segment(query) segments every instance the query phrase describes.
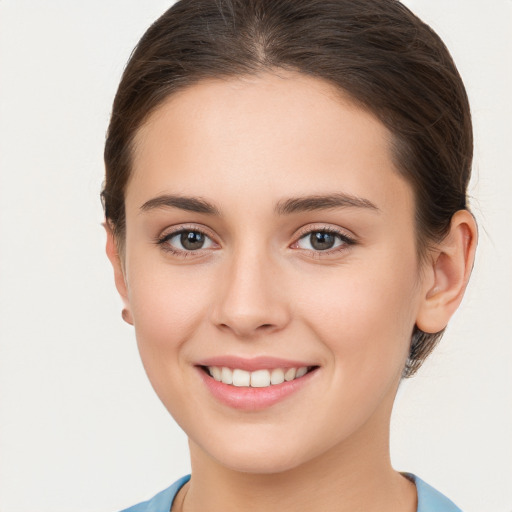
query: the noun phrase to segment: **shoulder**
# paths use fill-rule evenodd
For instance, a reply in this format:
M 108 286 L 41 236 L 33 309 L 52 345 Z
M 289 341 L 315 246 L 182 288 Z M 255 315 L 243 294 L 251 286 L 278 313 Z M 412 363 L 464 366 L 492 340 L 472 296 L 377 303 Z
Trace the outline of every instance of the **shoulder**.
M 417 512 L 463 512 L 454 503 L 445 496 L 431 486 L 415 475 L 411 474 L 405 474 L 405 476 L 412 480 L 416 485 L 418 497 L 418 505 Z
M 190 480 L 190 474 L 181 478 L 169 487 L 159 493 L 149 500 L 138 504 L 126 509 L 120 512 L 169 512 L 175 497 L 181 487 Z
M 408 473 L 404 474 L 415 483 L 418 495 L 418 505 L 417 512 L 463 512 L 453 502 L 431 486 L 415 475 Z M 138 504 L 120 512 L 169 512 L 175 497 L 180 488 L 190 479 L 190 474 L 178 480 L 168 488 L 162 491 L 149 500 Z

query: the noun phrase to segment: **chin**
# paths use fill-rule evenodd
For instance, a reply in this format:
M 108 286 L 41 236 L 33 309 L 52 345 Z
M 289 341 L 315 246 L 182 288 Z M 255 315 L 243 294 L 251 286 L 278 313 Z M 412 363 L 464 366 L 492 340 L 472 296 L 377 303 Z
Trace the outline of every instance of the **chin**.
M 263 453 L 261 451 L 257 453 L 233 453 L 232 456 L 224 456 L 216 458 L 217 462 L 230 470 L 243 473 L 264 475 L 269 474 L 283 473 L 297 468 L 301 463 L 298 457 L 294 456 L 292 457 L 282 454 L 282 455 L 274 453 L 271 456 L 268 451 Z
M 218 464 L 230 470 L 243 473 L 256 474 L 273 474 L 286 472 L 295 469 L 315 457 L 316 453 L 308 453 L 304 449 L 305 443 L 296 443 L 292 436 L 281 436 L 277 439 L 268 432 L 264 436 L 260 431 L 259 435 L 233 436 L 223 439 L 214 439 L 212 435 L 209 439 L 202 439 L 201 451 L 206 454 Z M 322 447 L 316 447 L 320 452 Z

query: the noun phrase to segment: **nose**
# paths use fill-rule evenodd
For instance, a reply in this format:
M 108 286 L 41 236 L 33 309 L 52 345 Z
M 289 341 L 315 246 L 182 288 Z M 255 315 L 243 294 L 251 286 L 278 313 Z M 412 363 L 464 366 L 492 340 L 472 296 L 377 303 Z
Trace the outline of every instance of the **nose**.
M 261 252 L 257 254 L 248 250 L 237 253 L 230 262 L 226 262 L 226 267 L 219 280 L 221 281 L 213 311 L 212 319 L 217 328 L 234 334 L 240 338 L 252 338 L 261 334 L 268 334 L 282 330 L 290 322 L 290 308 L 285 296 L 285 288 L 283 281 L 283 274 L 276 262 Z

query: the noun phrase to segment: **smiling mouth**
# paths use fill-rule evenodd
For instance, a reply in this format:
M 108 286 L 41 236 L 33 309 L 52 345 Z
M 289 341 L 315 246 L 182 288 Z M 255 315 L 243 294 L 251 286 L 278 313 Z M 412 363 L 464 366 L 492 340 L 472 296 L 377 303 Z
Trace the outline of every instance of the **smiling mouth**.
M 250 371 L 234 368 L 215 366 L 200 366 L 205 373 L 218 382 L 236 387 L 265 388 L 278 385 L 287 382 L 295 381 L 316 370 L 319 366 L 308 366 L 285 368 L 261 369 L 254 371 Z

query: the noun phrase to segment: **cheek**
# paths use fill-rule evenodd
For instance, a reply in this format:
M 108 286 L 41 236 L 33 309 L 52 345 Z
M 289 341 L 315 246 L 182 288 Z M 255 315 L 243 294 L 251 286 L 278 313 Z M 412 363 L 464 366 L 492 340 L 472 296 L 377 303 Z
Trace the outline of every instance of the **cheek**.
M 328 403 L 324 410 L 325 416 L 318 419 L 334 438 L 347 436 L 354 432 L 378 411 L 385 411 L 384 417 L 391 406 L 408 353 L 411 333 L 414 325 L 417 292 L 415 287 L 416 267 L 391 266 L 387 263 L 385 273 L 375 266 L 372 271 L 369 265 L 361 272 L 349 267 L 336 269 L 332 276 L 323 283 L 317 279 L 301 283 L 311 291 L 302 297 L 303 311 L 299 314 L 307 323 L 308 330 L 318 338 L 327 350 L 326 356 L 331 362 L 325 366 L 333 390 L 339 390 L 335 393 L 325 395 L 325 399 Z
M 384 258 L 377 262 L 367 263 L 363 262 L 334 269 L 331 275 L 325 275 L 323 281 L 316 276 L 310 283 L 302 281 L 302 288 L 308 290 L 307 296 L 302 297 L 301 303 L 307 305 L 302 314 L 311 327 L 326 344 L 334 357 L 345 367 L 352 367 L 355 372 L 370 372 L 393 371 L 405 361 L 416 316 L 418 293 L 415 283 L 417 270 L 414 259 L 393 263 L 393 258 Z
M 211 298 L 200 275 L 163 265 L 155 265 L 150 269 L 133 266 L 129 293 L 139 354 L 149 380 L 157 395 L 169 412 L 185 431 L 189 431 L 187 420 L 187 411 L 199 408 L 201 404 L 196 402 L 198 398 L 184 390 L 189 390 L 189 382 L 185 379 L 189 372 L 187 354 L 188 341 L 200 330 L 208 311 L 208 305 Z
M 179 365 L 184 365 L 182 347 L 205 320 L 212 294 L 208 286 L 208 281 L 204 279 L 198 269 L 173 267 L 164 264 L 140 265 L 135 262 L 130 266 L 129 283 L 129 300 L 134 319 L 135 332 L 141 358 L 150 379 L 156 389 L 162 375 L 167 379 L 171 375 L 178 374 L 174 369 Z

